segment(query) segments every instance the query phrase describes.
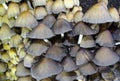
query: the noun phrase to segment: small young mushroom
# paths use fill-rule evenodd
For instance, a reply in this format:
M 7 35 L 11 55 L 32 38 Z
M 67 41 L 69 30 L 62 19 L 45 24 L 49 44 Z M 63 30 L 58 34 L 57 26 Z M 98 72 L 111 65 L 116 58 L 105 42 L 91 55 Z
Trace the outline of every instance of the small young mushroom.
M 119 60 L 119 56 L 109 48 L 105 47 L 101 47 L 96 53 L 96 54 L 93 60 L 94 63 L 99 66 L 107 66 L 112 65 L 118 62 Z
M 53 29 L 53 31 L 56 35 L 61 34 L 61 37 L 64 37 L 64 33 L 67 32 L 71 31 L 72 29 L 72 28 L 69 22 L 64 19 L 57 19 L 57 20 L 54 25 L 52 29 Z
M 17 66 L 16 75 L 21 77 L 24 76 L 22 77 L 30 75 L 30 69 L 29 69 L 25 67 L 24 66 L 23 62 L 20 62 Z
M 67 57 L 63 60 L 62 64 L 65 72 L 70 72 L 76 70 L 78 68 L 74 61 L 71 57 Z
M 34 7 L 41 6 L 47 5 L 46 4 L 47 0 L 32 0 Z
M 29 8 L 28 4 L 25 2 L 24 2 L 20 4 L 20 11 L 21 13 L 28 10 Z
M 63 50 L 64 49 L 56 45 L 54 45 L 50 47 L 46 53 L 45 57 L 50 58 L 54 60 L 58 61 L 62 62 L 61 61 L 66 55 L 65 51 Z
M 67 20 L 67 17 L 65 13 L 60 13 L 57 18 L 58 19 L 63 19 Z
M 48 58 L 43 58 L 42 61 L 41 61 L 38 63 L 32 66 L 31 71 L 31 76 L 37 80 L 37 81 L 40 80 L 47 78 L 60 73 L 63 69 L 63 67 L 58 63 Z
M 57 14 L 61 12 L 65 12 L 66 10 L 63 0 L 58 0 L 54 1 L 54 2 L 52 6 L 52 12 L 55 14 Z
M 104 30 L 106 31 L 101 32 L 98 36 L 96 40 L 96 44 L 97 42 L 100 46 L 109 47 L 114 47 L 114 43 L 115 45 L 114 40 L 110 31 L 108 30 Z
M 37 20 L 41 20 L 42 19 L 46 16 L 47 16 L 47 12 L 45 8 L 46 7 L 38 7 L 34 10 L 35 12 L 35 16 Z
M 76 65 L 79 65 L 80 66 L 87 63 L 93 59 L 93 57 L 90 51 L 83 49 L 81 49 L 76 55 Z
M 0 4 L 0 16 L 1 16 L 5 15 L 6 11 L 6 10 L 2 4 Z
M 68 0 L 64 0 L 65 7 L 68 8 L 68 9 L 73 7 L 74 5 L 74 0 L 69 0 L 69 4 L 67 1 Z
M 83 13 L 82 11 L 77 11 L 74 15 L 74 22 L 77 23 L 81 21 L 82 21 Z
M 91 48 L 96 46 L 96 44 L 92 36 L 88 35 L 89 36 L 84 36 L 82 40 L 81 39 L 80 47 L 87 48 Z
M 97 72 L 97 68 L 94 64 L 90 63 L 86 63 L 88 64 L 85 64 L 79 67 L 79 71 L 84 75 L 91 75 L 96 73 Z
M 84 14 L 83 18 L 82 18 L 84 22 L 93 23 L 101 23 L 112 22 L 113 20 L 107 8 L 107 6 L 105 2 L 103 1 L 101 1 L 99 2 L 94 5 Z M 101 11 L 102 11 L 102 12 L 101 13 Z
M 20 9 L 18 4 L 13 2 L 11 2 L 8 6 L 7 14 L 8 18 L 16 17 L 15 18 L 20 14 Z
M 47 15 L 42 21 L 42 23 L 49 27 L 50 29 L 52 27 L 56 20 L 54 16 L 52 15 Z
M 34 56 L 39 56 L 43 53 L 47 53 L 45 52 L 47 51 L 49 47 L 47 43 L 41 40 L 40 41 L 38 40 L 34 41 L 30 44 L 30 45 L 27 50 L 27 53 Z
M 74 2 L 74 6 L 79 6 L 80 4 L 80 0 L 73 0 Z
M 21 27 L 34 28 L 38 25 L 38 23 L 34 16 L 28 11 L 25 11 L 21 13 L 17 18 L 15 22 L 15 26 L 17 27 Z M 27 22 L 26 23 L 26 21 L 27 21 Z
M 52 14 L 52 6 L 54 2 L 53 0 L 47 0 L 47 2 L 45 6 L 46 9 L 48 14 Z

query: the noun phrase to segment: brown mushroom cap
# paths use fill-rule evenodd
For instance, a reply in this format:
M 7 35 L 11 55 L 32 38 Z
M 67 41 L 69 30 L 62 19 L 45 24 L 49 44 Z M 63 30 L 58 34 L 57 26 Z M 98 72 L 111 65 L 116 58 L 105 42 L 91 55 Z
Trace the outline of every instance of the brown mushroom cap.
M 87 48 L 91 48 L 96 46 L 95 42 L 92 36 L 84 36 L 80 44 L 80 47 Z
M 81 34 L 84 35 L 92 35 L 97 33 L 99 32 L 95 30 L 97 29 L 93 29 L 89 27 L 84 23 L 83 22 L 79 22 L 78 25 L 77 23 L 73 29 L 73 31 L 72 31 L 74 36 Z
M 53 27 L 53 31 L 55 34 L 59 34 L 67 32 L 72 30 L 72 28 L 69 22 L 64 19 L 57 19 L 57 20 L 54 25 Z
M 79 71 L 84 75 L 91 75 L 97 72 L 96 66 L 90 63 L 80 66 Z
M 56 45 L 54 45 L 50 47 L 47 52 L 45 56 L 48 58 L 50 58 L 57 61 L 61 61 L 66 55 L 65 51 L 60 47 Z
M 71 57 L 67 57 L 63 60 L 62 64 L 65 72 L 68 72 L 73 71 L 77 69 L 77 66 Z
M 76 58 L 76 65 L 82 65 L 87 63 L 93 59 L 93 57 L 91 53 L 87 50 L 83 49 L 82 49 L 77 53 Z
M 96 65 L 103 66 L 107 66 L 112 65 L 118 62 L 119 60 L 119 56 L 109 48 L 105 47 L 101 47 L 96 53 L 95 57 L 94 57 L 93 61 Z
M 63 68 L 60 64 L 52 60 L 47 58 L 43 58 L 42 61 L 41 61 L 37 64 L 33 65 L 33 67 L 31 69 L 31 76 L 35 78 L 37 80 L 39 80 L 44 79 L 57 74 L 61 72 Z
M 38 23 L 34 16 L 28 11 L 25 11 L 21 13 L 18 17 L 15 22 L 15 26 L 17 27 L 21 27 L 34 28 L 38 25 Z M 26 21 L 27 21 L 27 22 L 26 23 Z
M 37 27 L 32 30 L 27 36 L 28 38 L 35 39 L 45 39 L 53 37 L 54 35 L 51 29 L 42 23 L 40 23 Z
M 104 31 L 98 35 L 98 36 L 96 40 L 96 44 L 97 43 L 101 46 L 109 47 L 113 47 L 114 45 L 114 41 L 112 35 L 109 30 L 106 30 Z
M 87 11 L 83 17 L 83 21 L 85 22 L 92 23 L 101 23 L 112 22 L 113 20 L 110 14 L 109 13 L 108 8 L 107 10 L 107 6 L 104 2 L 100 2 L 94 5 Z M 101 13 L 101 11 L 102 11 L 102 12 Z
M 41 40 L 40 41 L 38 40 L 39 41 L 35 40 L 37 41 L 33 41 L 30 45 L 27 50 L 27 53 L 34 56 L 40 56 L 41 54 L 46 52 L 49 47 L 48 44 Z
M 24 67 L 24 66 L 23 62 L 19 63 L 17 66 L 16 75 L 19 76 L 26 76 L 30 75 L 30 70 Z

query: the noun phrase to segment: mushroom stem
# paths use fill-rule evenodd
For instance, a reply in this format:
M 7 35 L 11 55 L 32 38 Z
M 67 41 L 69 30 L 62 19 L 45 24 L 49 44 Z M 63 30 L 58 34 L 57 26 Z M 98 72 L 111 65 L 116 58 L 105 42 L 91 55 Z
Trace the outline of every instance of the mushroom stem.
M 2 4 L 7 11 L 8 7 L 6 4 L 6 3 L 2 3 Z
M 84 35 L 80 34 L 78 40 L 78 44 L 80 44 L 82 40 L 83 36 Z
M 61 37 L 63 38 L 64 37 L 64 33 L 61 33 Z
M 50 45 L 52 45 L 50 41 L 48 39 L 44 39 L 44 41 Z
M 82 77 L 79 71 L 75 71 L 75 72 L 77 76 L 77 80 L 80 81 L 85 81 L 83 75 Z
M 120 42 L 116 42 L 115 45 L 120 45 Z

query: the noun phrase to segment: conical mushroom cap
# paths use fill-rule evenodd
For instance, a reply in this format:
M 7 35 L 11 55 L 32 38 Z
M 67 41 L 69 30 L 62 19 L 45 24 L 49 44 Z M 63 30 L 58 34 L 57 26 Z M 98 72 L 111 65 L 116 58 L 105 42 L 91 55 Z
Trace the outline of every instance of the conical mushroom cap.
M 75 57 L 80 48 L 80 46 L 76 45 L 73 47 L 71 47 L 70 52 L 70 56 Z
M 95 57 L 94 57 L 93 61 L 96 65 L 103 66 L 107 66 L 112 65 L 119 61 L 119 56 L 114 52 L 113 51 L 106 47 L 101 47 L 96 53 Z
M 54 16 L 52 15 L 48 15 L 43 19 L 42 23 L 49 27 L 50 29 L 52 27 L 56 20 Z
M 51 76 L 55 75 L 61 72 L 63 68 L 60 64 L 52 60 L 47 58 L 43 58 L 43 60 L 37 64 L 35 66 L 34 64 L 32 68 L 31 69 L 31 76 L 35 78 L 37 80 L 39 80 L 50 77 Z
M 44 18 L 46 15 L 47 17 L 47 12 L 45 8 L 43 7 L 37 7 L 35 10 L 35 15 L 36 19 L 40 20 Z
M 96 40 L 96 44 L 97 43 L 101 46 L 109 47 L 113 47 L 114 45 L 114 40 L 109 30 L 106 30 L 104 31 L 98 35 L 98 36 Z
M 120 17 L 118 12 L 116 8 L 114 7 L 113 7 L 109 9 L 110 14 L 112 17 L 114 21 L 115 22 L 119 22 L 120 21 Z
M 32 0 L 33 2 L 34 7 L 41 6 L 47 5 L 46 4 L 47 0 Z
M 20 11 L 21 13 L 28 10 L 29 8 L 28 4 L 25 2 L 24 2 L 20 4 Z
M 80 47 L 87 48 L 91 48 L 96 46 L 95 42 L 92 36 L 84 36 L 80 44 Z
M 8 18 L 11 18 L 19 15 L 20 13 L 20 9 L 18 4 L 17 3 L 11 2 L 8 7 L 7 14 Z
M 91 75 L 97 72 L 96 66 L 90 63 L 80 66 L 79 71 L 84 75 Z
M 97 33 L 96 30 L 97 29 L 93 29 L 89 27 L 84 23 L 82 22 L 80 22 L 73 28 L 73 32 L 72 30 L 74 36 L 81 34 L 84 35 L 92 35 Z
M 74 5 L 74 0 L 69 0 L 69 4 L 67 1 L 68 0 L 64 0 L 65 7 L 68 8 L 72 8 Z
M 45 6 L 46 9 L 48 14 L 52 14 L 52 6 L 54 2 L 53 0 L 47 0 L 47 2 Z
M 38 24 L 38 23 L 34 16 L 28 11 L 25 11 L 21 13 L 16 20 L 15 25 L 17 27 L 22 27 L 33 28 L 37 26 Z M 27 22 L 26 23 L 26 21 L 27 21 Z
M 77 77 L 75 72 L 63 72 L 65 71 L 62 72 L 56 76 L 56 80 L 61 81 L 72 81 L 76 79 Z
M 17 66 L 16 75 L 19 76 L 26 76 L 30 75 L 30 70 L 24 67 L 23 62 L 19 63 Z
M 28 38 L 35 39 L 45 39 L 53 37 L 54 35 L 51 29 L 45 25 L 41 23 L 40 25 L 39 23 L 39 26 L 35 28 L 28 34 Z
M 59 34 L 67 32 L 72 30 L 72 28 L 70 24 L 70 23 L 63 19 L 57 19 L 57 20 L 54 25 L 53 27 L 53 31 L 55 34 Z
M 22 77 L 18 78 L 18 80 L 16 81 L 34 81 L 31 79 L 33 78 L 28 76 L 26 77 Z
M 13 36 L 14 34 L 15 36 L 15 32 L 10 29 L 7 24 L 3 24 L 1 27 L 0 32 L 0 39 L 2 40 L 7 39 Z
M 77 69 L 77 66 L 71 57 L 67 57 L 63 60 L 62 64 L 64 68 L 64 71 L 67 72 L 73 71 Z
M 33 43 L 31 43 L 27 50 L 27 53 L 34 56 L 39 56 L 43 53 L 45 53 L 49 47 L 48 44 L 43 41 L 33 41 Z
M 92 55 L 88 50 L 82 49 L 77 53 L 76 58 L 76 65 L 82 65 L 88 63 L 91 59 L 92 61 L 93 56 Z
M 83 21 L 85 22 L 92 23 L 101 23 L 112 22 L 113 20 L 110 14 L 109 13 L 108 8 L 107 10 L 107 6 L 104 2 L 100 2 L 94 5 L 87 11 L 83 17 Z M 101 13 L 101 11 L 102 11 L 102 12 Z
M 2 4 L 0 4 L 0 16 L 1 16 L 5 15 L 6 11 L 6 10 Z
M 61 61 L 66 55 L 65 51 L 63 49 L 56 45 L 54 45 L 50 47 L 47 52 L 45 56 L 52 59 L 57 61 Z

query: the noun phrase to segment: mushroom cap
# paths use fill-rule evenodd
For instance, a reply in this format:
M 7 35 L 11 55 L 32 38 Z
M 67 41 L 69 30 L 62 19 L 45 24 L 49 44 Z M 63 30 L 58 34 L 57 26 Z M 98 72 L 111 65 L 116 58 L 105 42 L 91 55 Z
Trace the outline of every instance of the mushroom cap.
M 37 27 L 32 30 L 27 36 L 28 38 L 35 39 L 45 39 L 53 37 L 54 35 L 51 29 L 42 23 L 40 23 Z
M 69 4 L 67 1 L 68 0 L 64 0 L 65 7 L 68 8 L 72 8 L 74 5 L 74 0 L 69 0 Z
M 32 55 L 26 54 L 26 56 L 24 58 L 23 62 L 24 66 L 30 68 L 32 65 L 34 61 L 34 57 Z
M 63 60 L 62 64 L 65 72 L 68 72 L 76 70 L 78 67 L 77 66 L 71 57 L 67 57 Z
M 73 29 L 73 31 L 72 31 L 74 36 L 81 34 L 84 35 L 92 35 L 97 33 L 96 30 L 97 29 L 93 29 L 89 27 L 84 23 L 83 22 L 79 22 L 78 25 L 77 23 Z
M 63 69 L 63 67 L 58 63 L 48 58 L 43 58 L 42 61 L 41 61 L 37 64 L 33 65 L 33 67 L 31 69 L 31 76 L 37 80 L 39 80 L 44 79 L 57 74 L 61 72 Z
M 15 22 L 15 26 L 18 27 L 22 27 L 33 28 L 37 26 L 38 24 L 38 23 L 34 16 L 28 11 L 25 11 L 21 13 L 18 17 Z M 26 21 L 27 21 L 27 22 L 26 23 Z
M 56 80 L 61 81 L 72 81 L 76 79 L 77 77 L 75 72 L 63 72 L 65 71 L 62 72 L 56 76 Z
M 48 14 L 52 14 L 52 10 L 53 0 L 47 0 L 47 2 L 45 6 L 46 10 L 47 10 Z
M 7 24 L 3 24 L 1 27 L 0 32 L 0 38 L 1 40 L 8 39 L 14 35 L 15 35 L 15 32 L 11 30 Z
M 19 15 L 20 13 L 20 9 L 18 4 L 17 3 L 11 2 L 8 7 L 7 14 L 8 18 L 11 18 Z
M 112 22 L 113 20 L 110 14 L 109 13 L 108 9 L 107 8 L 107 4 L 106 6 L 105 2 L 100 2 L 96 4 L 91 7 L 84 15 L 82 19 L 84 22 L 93 23 L 101 23 Z M 101 11 L 102 11 L 102 12 L 101 13 Z
M 111 15 L 113 20 L 115 21 L 113 22 L 119 22 L 120 20 L 120 18 L 119 13 L 115 7 L 111 7 L 109 10 L 110 14 Z
M 50 47 L 47 52 L 45 56 L 48 58 L 50 58 L 57 61 L 61 61 L 66 55 L 65 51 L 63 50 L 64 49 L 56 45 L 54 45 Z
M 95 42 L 92 36 L 84 36 L 80 44 L 80 47 L 87 48 L 91 48 L 96 46 Z
M 108 30 L 106 30 L 104 31 L 98 35 L 97 40 L 96 38 L 96 43 L 97 43 L 101 46 L 109 47 L 113 47 L 114 45 L 114 40 L 110 31 Z
M 30 75 L 30 70 L 24 67 L 24 66 L 23 62 L 20 62 L 17 66 L 16 75 L 19 76 L 26 76 Z
M 65 12 L 66 10 L 63 0 L 58 0 L 54 1 L 54 2 L 52 6 L 52 12 L 55 14 L 57 14 L 61 12 Z
M 74 14 L 74 22 L 77 23 L 81 21 L 82 21 L 83 13 L 84 12 L 78 11 Z
M 42 19 L 46 16 L 47 16 L 47 12 L 45 8 L 43 7 L 37 7 L 35 10 L 35 16 L 37 20 L 41 20 Z
M 0 62 L 0 73 L 4 73 L 7 69 L 7 64 L 3 62 Z
M 119 56 L 109 48 L 105 47 L 101 47 L 96 53 L 96 54 L 93 60 L 94 63 L 99 66 L 107 66 L 112 65 L 118 62 L 119 60 Z
M 82 65 L 87 63 L 93 59 L 93 57 L 90 51 L 83 49 L 81 49 L 76 55 L 76 65 Z
M 34 7 L 41 6 L 47 5 L 46 4 L 47 0 L 32 0 Z
M 34 56 L 40 56 L 41 54 L 46 52 L 49 47 L 48 44 L 41 40 L 42 41 L 33 41 L 30 45 L 27 50 L 27 53 Z
M 80 4 L 80 1 L 78 0 L 72 0 L 74 1 L 74 5 L 77 6 L 81 5 Z
M 96 73 L 97 71 L 96 66 L 90 63 L 86 63 L 88 64 L 85 64 L 79 67 L 79 71 L 84 75 L 91 75 Z
M 47 15 L 42 21 L 42 23 L 49 27 L 50 29 L 52 27 L 56 20 L 54 16 L 52 15 Z
M 64 19 L 57 19 L 57 20 L 54 25 L 52 29 L 54 30 L 52 31 L 56 34 L 59 34 L 71 31 L 72 29 L 72 28 L 69 22 Z
M 2 4 L 0 4 L 0 16 L 3 16 L 6 12 L 6 10 Z
M 75 57 L 80 48 L 80 46 L 76 45 L 73 47 L 71 47 L 70 52 L 71 53 L 69 53 L 71 57 Z
M 20 4 L 20 11 L 21 13 L 28 10 L 29 8 L 28 4 L 25 2 L 24 2 Z

